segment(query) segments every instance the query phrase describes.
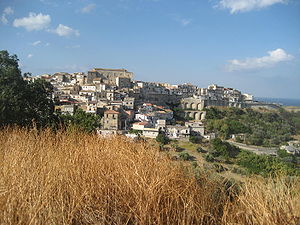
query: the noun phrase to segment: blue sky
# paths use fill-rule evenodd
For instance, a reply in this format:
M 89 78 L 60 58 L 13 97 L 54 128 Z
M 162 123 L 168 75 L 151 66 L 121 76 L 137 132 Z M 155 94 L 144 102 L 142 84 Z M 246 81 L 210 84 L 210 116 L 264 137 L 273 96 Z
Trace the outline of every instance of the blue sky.
M 12 54 L 17 54 L 20 60 L 22 72 L 31 72 L 36 75 L 61 71 L 70 72 L 85 72 L 94 67 L 125 68 L 135 73 L 135 79 L 139 80 L 165 82 L 174 84 L 190 82 L 202 87 L 215 83 L 229 87 L 233 87 L 256 96 L 292 98 L 300 98 L 300 0 L 294 0 L 72 0 L 0 0 L 0 48 L 7 50 Z

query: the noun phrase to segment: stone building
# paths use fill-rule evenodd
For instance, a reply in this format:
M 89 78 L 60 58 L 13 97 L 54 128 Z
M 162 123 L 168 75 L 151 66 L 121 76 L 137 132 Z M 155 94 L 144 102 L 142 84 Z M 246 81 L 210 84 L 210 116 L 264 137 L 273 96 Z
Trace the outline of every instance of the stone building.
M 200 121 L 204 119 L 205 119 L 206 112 L 204 111 L 203 110 L 205 106 L 205 100 L 202 98 L 183 98 L 181 101 L 181 107 L 184 111 L 184 116 L 196 121 Z
M 116 77 L 116 86 L 120 89 L 127 88 L 131 88 L 132 86 L 132 79 L 129 77 L 118 77 L 120 76 Z
M 183 98 L 181 101 L 181 108 L 185 110 L 198 110 L 200 111 L 204 109 L 205 105 L 205 99 L 203 98 L 196 98 L 190 97 L 192 98 Z
M 191 129 L 189 127 L 174 125 L 176 126 L 172 126 L 168 125 L 167 127 L 166 125 L 166 134 L 169 138 L 174 139 L 185 138 L 189 137 L 191 133 L 190 134 Z
M 103 83 L 111 86 L 115 86 L 120 85 L 123 87 L 124 86 L 128 86 L 128 82 L 129 84 L 133 78 L 133 73 L 131 72 L 129 72 L 125 69 L 109 69 L 99 68 L 95 68 L 92 70 L 88 71 L 87 79 L 87 83 L 92 83 L 95 78 L 100 78 L 102 84 Z M 120 78 L 128 78 L 126 79 L 121 79 L 120 81 Z M 119 78 L 118 80 L 116 79 Z M 129 78 L 129 82 L 128 80 Z
M 110 130 L 120 130 L 121 128 L 121 120 L 120 113 L 116 111 L 112 110 L 108 110 L 104 112 L 104 115 L 102 119 L 103 129 Z

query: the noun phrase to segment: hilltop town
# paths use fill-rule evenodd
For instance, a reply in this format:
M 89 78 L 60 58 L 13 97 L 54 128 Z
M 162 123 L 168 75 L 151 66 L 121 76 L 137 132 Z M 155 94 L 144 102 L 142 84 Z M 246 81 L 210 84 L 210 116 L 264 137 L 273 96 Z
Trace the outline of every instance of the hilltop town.
M 51 83 L 54 88 L 53 98 L 56 103 L 55 110 L 60 113 L 73 115 L 76 109 L 80 108 L 87 113 L 97 114 L 102 117 L 100 125 L 99 123 L 98 133 L 103 135 L 110 134 L 125 134 L 131 137 L 135 137 L 138 133 L 145 137 L 154 138 L 162 131 L 171 139 L 186 138 L 192 135 L 199 135 L 205 138 L 210 139 L 214 138 L 214 133 L 207 133 L 202 122 L 205 118 L 206 114 L 205 108 L 213 106 L 233 107 L 244 108 L 249 107 L 253 108 L 258 107 L 276 108 L 276 105 L 253 101 L 253 95 L 243 93 L 237 89 L 224 87 L 213 84 L 204 89 L 192 84 L 173 85 L 166 83 L 162 83 L 138 81 L 133 79 L 134 74 L 124 69 L 113 69 L 95 68 L 85 73 L 81 72 L 77 73 L 71 73 L 59 72 L 52 75 L 46 74 L 34 77 L 32 76 L 27 76 L 23 78 L 30 81 L 41 78 Z

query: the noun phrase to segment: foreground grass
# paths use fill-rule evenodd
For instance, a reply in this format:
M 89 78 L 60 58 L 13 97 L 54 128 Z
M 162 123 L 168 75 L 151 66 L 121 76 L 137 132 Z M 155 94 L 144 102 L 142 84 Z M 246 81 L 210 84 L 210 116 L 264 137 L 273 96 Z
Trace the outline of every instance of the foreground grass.
M 95 135 L 45 131 L 39 133 L 33 130 L 13 129 L 5 129 L 0 132 L 0 224 L 176 224 L 262 224 L 266 225 L 277 224 L 295 225 L 300 223 L 300 201 L 299 181 L 295 180 L 277 179 L 266 180 L 262 179 L 250 179 L 238 188 L 223 180 L 218 179 L 198 171 L 196 180 L 194 170 L 172 162 L 168 157 L 146 143 L 135 143 L 123 137 L 118 136 L 107 138 L 101 138 Z

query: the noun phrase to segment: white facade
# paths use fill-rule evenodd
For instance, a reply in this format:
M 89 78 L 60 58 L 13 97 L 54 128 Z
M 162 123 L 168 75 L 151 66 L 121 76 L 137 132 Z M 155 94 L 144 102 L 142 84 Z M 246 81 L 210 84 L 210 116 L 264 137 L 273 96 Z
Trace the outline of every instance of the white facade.
M 96 85 L 82 85 L 81 88 L 82 86 L 82 90 L 87 91 L 91 91 L 95 92 L 96 90 Z

